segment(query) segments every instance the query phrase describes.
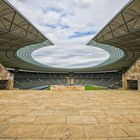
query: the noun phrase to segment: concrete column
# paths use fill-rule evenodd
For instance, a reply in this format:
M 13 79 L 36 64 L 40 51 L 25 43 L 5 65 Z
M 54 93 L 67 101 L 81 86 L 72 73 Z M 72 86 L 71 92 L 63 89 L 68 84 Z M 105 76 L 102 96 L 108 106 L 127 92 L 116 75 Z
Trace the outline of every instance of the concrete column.
M 71 85 L 71 81 L 70 77 L 65 77 L 65 82 L 66 80 L 67 85 Z
M 74 85 L 74 78 L 71 78 L 71 85 Z
M 140 80 L 138 80 L 138 91 L 140 91 Z
M 127 80 L 125 76 L 125 74 L 123 74 L 122 77 L 122 86 L 124 90 L 128 90 L 129 89 L 129 85 Z
M 14 77 L 12 75 L 8 81 L 7 80 L 6 89 L 8 90 L 12 90 L 14 87 Z
M 72 77 L 65 77 L 65 80 L 68 85 L 74 85 L 74 78 Z

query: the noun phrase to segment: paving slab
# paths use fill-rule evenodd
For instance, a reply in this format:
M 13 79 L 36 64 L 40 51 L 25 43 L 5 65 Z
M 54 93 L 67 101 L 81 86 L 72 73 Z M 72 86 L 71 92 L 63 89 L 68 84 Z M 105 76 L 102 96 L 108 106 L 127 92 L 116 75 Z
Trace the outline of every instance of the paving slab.
M 88 126 L 84 126 L 84 131 L 86 135 L 86 137 L 93 138 L 91 137 L 98 138 L 96 137 L 101 137 L 105 138 L 103 137 L 109 137 L 107 138 L 112 137 L 128 137 L 127 133 L 120 128 L 119 126 L 115 125 L 86 125 Z
M 12 110 L 14 109 L 10 110 L 4 113 L 6 115 L 24 115 L 32 111 L 30 110 L 25 109 L 27 110 Z
M 138 140 L 138 138 L 134 137 L 131 137 L 127 138 L 109 138 L 109 140 Z
M 97 124 L 98 123 L 94 116 L 67 116 L 67 122 L 65 123 L 70 124 Z
M 131 115 L 133 114 L 127 114 L 129 115 L 125 115 L 123 116 L 131 122 L 134 123 L 140 123 L 140 115 L 133 115 L 135 114 Z
M 0 91 L 0 140 L 140 140 L 140 92 L 136 91 L 112 90 L 90 91 L 52 91 L 18 90 L 13 90 L 9 91 Z
M 80 115 L 87 116 L 91 116 L 101 114 L 99 115 L 104 115 L 104 112 L 100 109 L 93 109 L 95 110 L 91 109 L 91 110 L 86 109 L 84 110 L 80 110 Z
M 83 129 L 84 128 L 80 125 L 48 125 L 48 126 L 44 132 L 43 137 L 50 138 L 57 138 L 64 139 L 79 138 L 84 138 L 85 136 Z
M 61 140 L 59 139 L 53 139 L 41 138 L 18 138 L 15 140 Z
M 133 124 L 128 124 L 120 125 L 123 130 L 131 137 L 140 137 L 140 123 L 131 123 Z
M 8 119 L 12 117 L 11 115 L 0 115 L 0 122 L 6 122 L 7 120 Z
M 52 115 L 54 111 L 55 110 L 39 110 L 37 109 L 32 111 L 28 114 L 31 115 L 38 115 L 36 116 L 41 115 Z
M 10 127 L 9 125 L 4 123 L 0 123 L 0 134 L 1 134 L 5 131 Z
M 57 115 L 79 115 L 79 110 L 77 109 L 59 109 L 57 110 L 56 110 L 54 114 Z
M 66 116 L 61 116 L 63 115 L 60 116 L 55 115 L 51 116 L 38 116 L 35 122 L 37 124 L 65 124 L 66 122 Z
M 11 125 L 7 130 L 2 133 L 1 133 L 0 137 L 41 137 L 44 130 L 46 126 L 40 125 L 33 125 L 29 124 L 26 124 L 22 125 Z
M 0 138 L 0 140 L 16 140 L 16 138 Z
M 33 123 L 35 121 L 36 117 L 36 116 L 22 115 L 18 115 L 20 116 L 14 116 L 7 119 L 7 122 L 10 124 L 20 124 L 29 123 Z
M 118 124 L 129 123 L 130 121 L 126 118 L 120 115 L 103 115 L 105 116 L 101 115 L 95 115 L 97 120 L 100 124 Z

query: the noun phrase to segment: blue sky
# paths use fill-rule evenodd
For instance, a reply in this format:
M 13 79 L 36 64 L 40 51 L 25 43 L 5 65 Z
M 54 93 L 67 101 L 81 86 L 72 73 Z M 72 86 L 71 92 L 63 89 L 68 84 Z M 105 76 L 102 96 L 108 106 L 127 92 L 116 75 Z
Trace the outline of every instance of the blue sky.
M 86 45 L 90 39 L 94 37 L 106 24 L 129 0 L 35 0 L 9 0 L 10 4 L 11 3 L 22 13 L 47 37 L 57 46 L 59 45 L 60 49 L 62 49 L 66 52 L 68 47 L 73 46 L 77 46 L 75 47 L 71 47 L 70 52 L 67 57 L 69 58 L 72 54 L 75 51 L 73 50 L 78 51 L 77 49 L 74 49 L 79 47 L 79 51 L 81 50 L 80 45 Z M 41 57 L 45 59 L 40 62 L 47 64 L 47 55 L 44 54 L 46 57 L 43 56 Z M 43 54 L 39 51 L 37 56 L 34 56 L 35 59 L 40 58 L 38 54 L 42 55 Z M 53 48 L 53 54 L 57 53 L 55 46 Z M 79 63 L 81 59 L 74 60 L 74 58 L 70 61 L 75 61 Z M 92 46 L 86 46 L 88 50 Z M 96 65 L 92 61 L 90 65 Z M 62 63 L 69 63 L 67 58 L 67 61 Z M 96 51 L 96 53 L 100 52 L 101 50 Z M 60 57 L 59 57 L 58 59 L 64 59 Z M 59 66 L 62 66 L 61 62 Z M 73 66 L 70 63 L 71 67 Z M 86 49 L 85 52 L 82 53 L 86 53 Z M 89 62 L 87 59 L 87 63 Z M 79 67 L 82 67 L 82 63 L 81 66 Z M 74 66 L 76 65 L 75 63 Z

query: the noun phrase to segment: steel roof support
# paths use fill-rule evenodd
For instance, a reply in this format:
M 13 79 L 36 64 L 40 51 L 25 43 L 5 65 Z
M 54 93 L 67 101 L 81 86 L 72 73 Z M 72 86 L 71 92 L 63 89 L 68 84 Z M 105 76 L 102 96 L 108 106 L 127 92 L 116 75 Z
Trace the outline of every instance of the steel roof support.
M 16 13 L 15 11 L 12 19 L 11 24 L 9 28 L 9 32 L 10 32 L 15 18 L 16 14 Z
M 129 27 L 128 29 L 127 23 L 123 14 L 123 13 L 122 11 L 121 15 L 123 19 L 125 26 L 128 32 L 129 32 Z

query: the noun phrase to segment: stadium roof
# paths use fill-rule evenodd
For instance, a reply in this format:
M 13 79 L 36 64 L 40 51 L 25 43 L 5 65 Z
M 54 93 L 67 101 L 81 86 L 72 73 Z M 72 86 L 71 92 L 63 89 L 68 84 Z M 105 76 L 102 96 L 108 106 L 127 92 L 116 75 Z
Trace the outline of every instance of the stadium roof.
M 130 67 L 131 64 L 136 61 L 137 58 L 140 57 L 140 0 L 131 0 L 128 5 L 125 6 L 109 23 L 92 39 L 88 44 L 93 46 L 95 41 L 100 43 L 107 44 L 113 46 L 114 46 L 123 50 L 125 54 L 125 57 L 118 62 L 116 62 L 113 64 L 109 65 L 105 67 L 105 70 L 114 69 L 120 69 L 120 70 L 124 68 L 125 69 L 129 67 Z
M 32 68 L 37 69 L 37 67 L 33 65 L 20 60 L 20 59 L 16 57 L 16 51 L 21 48 L 28 45 L 42 42 L 46 41 L 46 45 L 52 45 L 52 43 L 34 26 L 20 13 L 11 5 L 6 1 L 2 0 L 0 0 L 0 63 L 4 64 L 4 66 L 12 68 L 21 68 L 30 69 Z
M 103 71 L 120 70 L 124 68 L 129 67 L 140 55 L 140 22 L 139 18 L 140 14 L 140 0 L 133 0 L 126 6 L 106 25 L 104 29 L 95 36 L 87 45 L 93 45 L 102 48 L 107 51 L 110 55 L 109 59 L 102 63 L 96 66 L 87 68 L 77 69 L 62 69 L 50 67 L 41 64 L 36 61 L 31 57 L 31 53 L 35 50 L 42 47 L 52 45 L 54 44 L 49 40 L 21 14 L 11 5 L 6 1 L 0 0 L 0 63 L 9 68 L 18 68 L 24 70 L 36 71 L 55 72 L 63 72 L 70 71 L 79 72 L 90 72 Z

